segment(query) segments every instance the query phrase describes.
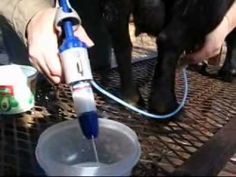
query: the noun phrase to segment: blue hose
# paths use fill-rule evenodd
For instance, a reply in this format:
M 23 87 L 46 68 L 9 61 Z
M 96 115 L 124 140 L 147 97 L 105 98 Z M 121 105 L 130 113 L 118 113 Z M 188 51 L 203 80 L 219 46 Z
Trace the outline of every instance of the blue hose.
M 131 105 L 117 97 L 113 95 L 107 91 L 105 90 L 97 84 L 95 83 L 97 82 L 93 81 L 91 83 L 93 87 L 106 96 L 120 104 L 128 108 L 133 111 L 150 118 L 159 119 L 167 119 L 177 114 L 184 106 L 187 99 L 188 91 L 188 80 L 187 75 L 186 68 L 183 69 L 184 88 L 184 95 L 182 100 L 177 109 L 172 112 L 168 114 L 162 115 L 160 115 L 149 113 L 146 111 L 139 109 L 136 107 L 132 105 Z

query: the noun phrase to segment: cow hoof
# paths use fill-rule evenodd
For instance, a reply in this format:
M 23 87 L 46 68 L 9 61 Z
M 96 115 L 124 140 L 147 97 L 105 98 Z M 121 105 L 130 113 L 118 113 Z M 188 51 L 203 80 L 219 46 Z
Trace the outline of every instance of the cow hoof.
M 136 88 L 136 91 L 130 92 L 122 92 L 121 96 L 123 100 L 127 102 L 128 103 L 133 106 L 142 108 L 145 107 L 145 102 L 142 96 L 141 95 L 140 90 L 139 92 L 138 88 Z

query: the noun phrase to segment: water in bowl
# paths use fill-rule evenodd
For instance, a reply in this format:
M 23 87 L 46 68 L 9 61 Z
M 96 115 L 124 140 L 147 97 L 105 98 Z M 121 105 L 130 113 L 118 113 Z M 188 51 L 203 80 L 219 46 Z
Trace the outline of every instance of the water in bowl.
M 97 149 L 96 146 L 95 139 L 92 135 L 91 143 L 92 142 L 93 149 L 96 162 L 99 163 L 99 161 Z

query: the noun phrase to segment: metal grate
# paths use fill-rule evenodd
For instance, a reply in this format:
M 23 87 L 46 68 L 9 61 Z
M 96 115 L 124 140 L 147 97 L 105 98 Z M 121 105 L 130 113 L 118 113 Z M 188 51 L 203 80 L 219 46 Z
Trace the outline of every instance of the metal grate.
M 142 150 L 142 155 L 140 160 L 134 171 L 134 175 L 157 176 L 168 175 L 185 162 L 236 114 L 236 84 L 224 83 L 218 80 L 206 77 L 189 70 L 190 87 L 188 101 L 184 111 L 178 120 L 166 122 L 160 122 L 148 119 L 134 113 L 120 106 L 108 99 L 98 94 L 96 96 L 97 104 L 100 116 L 119 121 L 127 125 L 137 132 Z M 38 87 L 37 100 L 35 108 L 30 112 L 16 116 L 1 116 L 0 127 L 0 175 L 40 175 L 44 174 L 38 165 L 35 159 L 34 154 L 35 147 L 40 133 L 50 126 L 58 122 L 76 118 L 71 99 L 70 89 L 64 85 L 60 85 L 57 89 L 50 86 L 43 82 L 39 82 Z M 138 62 L 133 64 L 133 71 L 143 96 L 147 99 L 150 88 L 150 80 L 155 63 L 155 59 Z M 119 76 L 116 69 L 112 69 L 105 77 L 100 74 L 96 73 L 95 78 L 109 90 L 114 93 L 118 93 L 119 83 Z M 178 98 L 182 97 L 183 86 L 180 72 L 177 77 L 177 87 L 176 91 Z

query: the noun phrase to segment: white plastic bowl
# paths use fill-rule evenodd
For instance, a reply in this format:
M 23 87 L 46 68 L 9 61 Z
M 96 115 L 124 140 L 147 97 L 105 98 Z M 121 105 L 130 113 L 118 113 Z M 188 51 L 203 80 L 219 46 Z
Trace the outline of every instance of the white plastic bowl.
M 96 163 L 94 152 L 92 146 L 91 140 L 87 140 L 82 134 L 77 120 L 65 121 L 57 124 L 49 128 L 40 136 L 36 150 L 36 157 L 38 162 L 48 176 L 130 176 L 133 168 L 139 160 L 141 151 L 137 136 L 134 131 L 125 125 L 118 122 L 106 119 L 99 119 L 99 137 L 95 140 L 100 164 Z

